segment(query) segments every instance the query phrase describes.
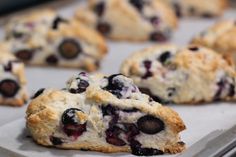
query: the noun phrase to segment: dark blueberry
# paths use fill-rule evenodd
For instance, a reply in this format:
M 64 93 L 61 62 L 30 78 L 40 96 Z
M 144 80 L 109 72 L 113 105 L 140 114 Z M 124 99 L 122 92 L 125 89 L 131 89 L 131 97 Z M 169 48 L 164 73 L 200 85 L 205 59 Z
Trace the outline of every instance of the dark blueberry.
M 169 59 L 171 58 L 171 52 L 170 51 L 166 51 L 164 52 L 159 56 L 158 60 L 163 64 Z
M 33 55 L 33 51 L 28 49 L 21 49 L 23 50 L 18 50 L 15 54 L 15 56 L 23 61 L 30 61 L 32 59 Z
M 59 25 L 59 24 L 63 23 L 67 23 L 68 21 L 67 20 L 63 18 L 58 16 L 58 17 L 55 18 L 52 24 L 52 29 L 57 29 Z
M 94 11 L 98 16 L 102 16 L 104 14 L 105 6 L 105 2 L 99 2 L 99 3 L 95 5 L 94 10 Z
M 211 18 L 215 16 L 210 13 L 203 13 L 201 16 L 204 18 Z
M 154 101 L 164 104 L 169 104 L 170 102 L 166 100 L 165 100 L 162 98 L 156 95 L 152 94 L 152 93 L 149 89 L 145 88 L 139 88 L 139 89 L 141 92 L 146 94 L 150 96 Z
M 124 125 L 127 138 L 127 141 L 131 142 L 135 137 L 136 136 L 140 133 L 139 130 L 135 124 L 129 123 L 125 123 L 122 125 Z
M 221 95 L 224 89 L 226 84 L 226 80 L 224 78 L 222 79 L 218 82 L 217 83 L 218 89 L 215 94 L 214 99 L 214 100 L 218 101 L 219 99 L 220 101 Z
M 117 79 L 114 79 L 115 77 L 120 75 L 122 74 L 117 74 L 113 75 L 112 74 L 109 78 L 108 76 L 108 84 L 105 88 L 104 86 L 104 90 L 106 90 L 110 92 L 116 96 L 117 98 L 121 98 L 122 96 L 121 92 L 124 86 L 124 84 Z
M 144 116 L 138 119 L 137 123 L 139 130 L 143 132 L 143 133 L 150 134 L 155 134 L 165 129 L 163 128 L 165 127 L 163 121 L 158 118 L 148 115 L 147 115 L 145 116 Z
M 13 37 L 17 39 L 22 38 L 24 35 L 24 33 L 15 31 L 13 31 L 12 34 Z
M 130 3 L 136 8 L 140 11 L 142 10 L 145 3 L 144 0 L 129 0 Z
M 14 97 L 18 92 L 20 88 L 20 87 L 16 81 L 9 79 L 4 79 L 6 80 L 2 80 L 0 83 L 0 93 L 5 97 Z
M 153 76 L 153 73 L 150 71 L 152 63 L 150 60 L 146 60 L 144 61 L 143 62 L 144 66 L 146 69 L 146 74 L 145 72 L 144 76 L 141 77 L 144 79 L 146 79 Z
M 40 89 L 36 92 L 32 98 L 33 99 L 34 99 L 40 95 L 44 92 L 45 88 L 42 88 Z
M 161 32 L 154 32 L 150 34 L 150 40 L 154 42 L 166 42 L 167 41 L 167 37 Z
M 80 80 L 77 86 L 79 88 L 74 89 L 72 88 L 69 90 L 70 92 L 75 94 L 80 93 L 81 93 L 85 92 L 87 88 L 89 85 L 90 84 L 86 81 L 81 79 Z
M 198 51 L 200 49 L 197 47 L 190 47 L 189 50 L 194 51 Z
M 91 151 L 91 149 L 86 148 L 85 150 L 85 148 L 81 148 L 80 151 Z
M 145 68 L 149 70 L 151 68 L 152 64 L 153 63 L 149 60 L 144 60 L 143 63 Z
M 110 105 L 105 105 L 107 106 L 102 106 L 102 110 L 103 116 L 111 115 L 115 115 L 116 113 L 116 111 L 117 109 Z
M 160 155 L 164 154 L 164 152 L 160 150 L 151 148 L 142 148 L 140 143 L 138 141 L 134 140 L 133 140 L 130 145 L 131 146 L 132 154 L 138 156 L 149 156 L 156 155 Z
M 79 109 L 75 108 L 72 108 L 68 109 L 65 111 L 64 112 L 62 115 L 62 120 L 61 118 L 62 124 L 67 125 L 75 125 L 79 123 L 79 122 L 75 114 L 77 113 L 75 112 L 83 112 Z
M 58 48 L 58 50 L 61 56 L 66 59 L 75 59 L 82 51 L 81 45 L 76 40 L 72 38 L 66 38 L 68 39 L 64 39 L 60 44 Z
M 21 63 L 21 61 L 17 60 L 11 60 L 13 61 L 9 61 L 6 66 L 5 64 L 4 66 L 4 70 L 9 72 L 12 71 L 12 67 L 14 63 Z
M 196 15 L 196 9 L 193 7 L 189 7 L 188 12 L 192 15 Z
M 140 110 L 136 108 L 131 108 L 129 109 L 124 109 L 121 111 L 129 113 L 135 112 L 138 112 Z
M 232 84 L 229 85 L 229 90 L 228 95 L 229 97 L 233 97 L 235 94 L 235 86 Z
M 100 22 L 96 25 L 98 26 L 96 27 L 99 32 L 104 35 L 108 35 L 111 31 L 111 27 L 108 23 L 104 22 Z
M 179 145 L 184 146 L 186 144 L 182 141 L 178 142 Z
M 169 88 L 167 89 L 168 97 L 171 97 L 176 94 L 176 88 Z
M 155 27 L 159 25 L 160 21 L 159 17 L 155 16 L 154 16 L 150 18 L 150 22 L 151 22 L 154 27 L 155 25 Z
M 68 124 L 70 125 L 65 125 L 63 126 L 63 130 L 66 134 L 66 135 L 70 137 L 71 136 L 75 137 L 76 138 L 82 135 L 84 131 L 85 133 L 86 129 L 86 123 L 82 124 L 80 124 L 72 125 Z
M 173 4 L 175 11 L 177 17 L 182 17 L 182 14 L 181 7 L 178 3 L 174 3 L 174 6 Z
M 53 145 L 62 145 L 63 143 L 63 142 L 60 138 L 52 136 L 50 136 L 50 140 Z
M 58 59 L 57 56 L 56 56 L 52 54 L 53 55 L 49 55 L 46 59 L 46 61 L 48 64 L 55 65 L 58 63 Z
M 122 129 L 116 126 L 113 126 L 113 127 L 106 130 L 106 139 L 107 143 L 118 146 L 123 146 L 127 144 L 123 141 L 123 140 L 119 138 L 119 136 L 123 131 Z

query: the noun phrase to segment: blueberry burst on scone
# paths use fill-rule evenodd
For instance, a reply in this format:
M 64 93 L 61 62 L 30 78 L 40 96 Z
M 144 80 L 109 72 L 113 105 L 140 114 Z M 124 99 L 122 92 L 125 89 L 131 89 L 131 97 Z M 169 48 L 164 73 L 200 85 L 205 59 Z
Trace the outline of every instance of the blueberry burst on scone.
M 169 5 L 161 0 L 88 0 L 87 5 L 88 6 L 80 7 L 76 13 L 76 18 L 80 21 L 82 21 L 91 27 L 95 28 L 105 36 L 117 40 L 142 41 L 149 40 L 157 42 L 162 42 L 166 41 L 171 37 L 172 31 L 176 28 L 177 24 L 177 19 L 174 12 Z
M 185 48 L 179 48 L 176 46 L 168 45 L 151 47 L 135 53 L 126 60 L 121 67 L 121 71 L 123 74 L 132 78 L 141 91 L 149 95 L 156 101 L 164 103 L 170 103 L 191 104 L 216 101 L 221 100 L 231 100 L 235 99 L 235 71 L 228 61 L 215 52 L 207 48 L 193 45 Z
M 234 60 L 235 66 L 236 64 L 236 20 L 225 20 L 218 22 L 212 26 L 195 36 L 192 42 L 193 44 L 197 44 L 205 46 L 213 49 L 224 56 L 228 58 L 230 58 Z
M 129 78 L 119 74 L 106 77 L 99 75 L 89 76 L 83 72 L 68 81 L 67 88 L 63 90 L 41 89 L 35 95 L 27 110 L 27 127 L 32 135 L 34 140 L 39 144 L 46 146 L 53 146 L 59 148 L 98 151 L 107 153 L 124 152 L 129 152 L 135 155 L 157 155 L 165 153 L 177 153 L 184 150 L 185 144 L 180 139 L 179 133 L 185 129 L 185 125 L 177 113 L 171 109 L 160 104 L 152 100 L 149 96 L 142 94 Z
M 0 105 L 20 106 L 22 106 L 26 101 L 28 97 L 27 95 L 26 88 L 26 80 L 24 70 L 24 64 L 20 61 L 16 59 L 13 55 L 7 52 L 3 45 L 0 45 L 0 65 L 1 69 L 0 84 Z
M 96 70 L 99 66 L 100 61 L 104 56 L 106 54 L 107 50 L 106 44 L 102 36 L 94 30 L 88 28 L 80 23 L 76 20 L 72 19 L 65 19 L 52 10 L 44 10 L 31 13 L 28 15 L 24 15 L 11 19 L 6 26 L 6 41 L 9 46 L 9 51 L 13 53 L 16 57 L 28 64 L 44 66 L 45 65 L 74 68 L 82 68 L 87 70 L 92 71 Z
M 187 16 L 197 16 L 207 18 L 218 16 L 222 15 L 228 4 L 228 0 L 166 0 L 169 1 L 174 8 L 178 17 Z

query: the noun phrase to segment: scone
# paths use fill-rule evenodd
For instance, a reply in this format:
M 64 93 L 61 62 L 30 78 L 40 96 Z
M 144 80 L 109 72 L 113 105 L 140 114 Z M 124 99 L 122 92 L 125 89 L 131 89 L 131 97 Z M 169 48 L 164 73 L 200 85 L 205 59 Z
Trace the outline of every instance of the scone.
M 117 40 L 140 41 L 144 41 L 148 40 L 160 42 L 164 42 L 170 38 L 172 33 L 177 25 L 177 19 L 174 12 L 169 5 L 161 0 L 99 0 L 88 0 L 87 5 L 79 8 L 76 13 L 76 18 L 80 21 L 85 23 L 92 28 L 96 29 L 104 35 L 110 38 Z
M 234 61 L 235 64 L 236 62 L 236 21 L 234 20 L 224 20 L 218 22 L 209 28 L 200 33 L 193 38 L 192 43 L 202 45 L 213 49 L 224 56 L 228 58 L 232 58 Z
M 136 155 L 156 155 L 166 153 L 177 153 L 185 149 L 185 144 L 180 139 L 179 133 L 186 128 L 178 114 L 171 109 L 160 104 L 154 101 L 148 96 L 139 92 L 138 88 L 133 84 L 132 80 L 127 78 L 120 74 L 105 77 L 100 75 L 95 75 L 89 76 L 83 72 L 68 81 L 67 88 L 63 90 L 43 89 L 39 90 L 35 95 L 27 110 L 27 127 L 32 135 L 33 139 L 39 144 L 46 146 L 51 146 L 66 149 L 73 149 L 97 151 L 108 153 L 121 152 L 130 152 Z
M 61 67 L 78 68 L 83 68 L 89 71 L 93 71 L 97 69 L 101 60 L 105 55 L 107 51 L 107 47 L 105 42 L 103 38 L 100 34 L 93 30 L 88 28 L 80 23 L 76 20 L 72 19 L 68 20 L 61 17 L 55 12 L 51 10 L 44 10 L 31 13 L 31 14 L 18 17 L 11 19 L 6 27 L 6 41 L 9 45 L 9 49 L 15 56 L 23 61 L 28 64 L 35 65 L 40 65 L 42 66 L 49 65 Z
M 162 45 L 148 48 L 135 53 L 125 60 L 121 68 L 121 73 L 133 79 L 135 84 L 138 86 L 141 91 L 149 95 L 156 101 L 164 103 L 191 104 L 216 101 L 217 100 L 224 100 L 231 101 L 235 99 L 235 72 L 233 66 L 221 56 L 215 52 L 207 48 L 192 45 L 185 48 L 179 48 L 173 45 Z
M 187 16 L 195 16 L 206 17 L 206 18 L 218 16 L 222 15 L 228 4 L 228 0 L 166 0 L 169 1 L 174 8 L 178 17 Z
M 19 106 L 20 106 L 24 105 L 28 98 L 26 90 L 26 80 L 24 70 L 24 64 L 20 61 L 15 58 L 15 56 L 7 52 L 4 45 L 0 45 L 0 52 L 1 50 L 0 57 L 0 65 L 1 69 L 0 82 L 0 105 Z

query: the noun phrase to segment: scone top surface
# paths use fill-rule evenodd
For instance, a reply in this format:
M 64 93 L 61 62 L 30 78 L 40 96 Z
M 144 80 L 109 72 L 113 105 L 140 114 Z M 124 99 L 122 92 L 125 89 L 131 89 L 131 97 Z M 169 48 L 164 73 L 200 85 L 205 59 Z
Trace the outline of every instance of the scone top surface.
M 168 0 L 173 6 L 175 10 L 178 17 L 187 16 L 197 16 L 207 18 L 218 16 L 222 15 L 228 5 L 228 0 Z
M 221 21 L 220 21 L 215 24 L 197 35 L 194 38 L 192 42 L 192 43 L 197 44 L 203 45 L 214 49 L 220 53 L 235 53 L 236 51 L 236 21 L 234 20 L 223 20 Z
M 235 73 L 233 67 L 217 53 L 207 48 L 193 45 L 185 48 L 179 48 L 173 45 L 164 45 L 160 46 L 155 46 L 135 53 L 128 58 L 123 64 L 121 68 L 121 73 L 132 78 L 137 86 L 145 93 L 149 94 L 157 101 L 165 103 L 187 103 L 191 104 L 219 100 L 233 100 L 235 96 Z
M 107 47 L 103 37 L 93 30 L 73 19 L 66 19 L 58 14 L 52 10 L 45 10 L 41 11 L 37 11 L 33 12 L 28 15 L 24 15 L 11 19 L 6 26 L 6 41 L 9 42 L 9 48 L 11 52 L 15 54 L 18 58 L 29 64 L 36 65 L 48 65 L 68 67 L 75 68 L 83 68 L 89 71 L 93 71 L 97 69 L 100 61 L 105 55 L 107 51 Z
M 0 44 L 0 52 L 1 50 L 0 57 L 0 104 L 3 105 L 18 106 L 22 106 L 26 101 L 28 97 L 27 95 L 26 88 L 26 80 L 25 76 L 24 65 L 21 61 L 17 60 L 15 56 L 8 52 L 6 47 L 5 46 L 5 45 Z
M 85 23 L 101 32 L 104 35 L 110 38 L 117 40 L 123 40 L 138 41 L 149 40 L 162 42 L 167 40 L 170 38 L 172 31 L 176 28 L 177 24 L 177 19 L 171 7 L 164 2 L 160 0 L 104 0 L 90 0 L 86 7 L 80 7 L 76 13 L 76 17 L 79 21 L 83 21 Z
M 184 150 L 184 144 L 180 140 L 178 133 L 185 129 L 185 125 L 176 112 L 153 101 L 150 97 L 139 92 L 138 88 L 134 85 L 132 81 L 122 75 L 114 75 L 107 77 L 100 75 L 89 76 L 85 73 L 81 73 L 68 81 L 66 90 L 41 90 L 36 93 L 35 97 L 30 104 L 27 110 L 27 126 L 36 141 L 40 144 L 48 146 L 53 146 L 70 149 L 86 149 L 105 152 L 131 152 L 137 155 L 155 155 L 165 153 L 176 153 Z

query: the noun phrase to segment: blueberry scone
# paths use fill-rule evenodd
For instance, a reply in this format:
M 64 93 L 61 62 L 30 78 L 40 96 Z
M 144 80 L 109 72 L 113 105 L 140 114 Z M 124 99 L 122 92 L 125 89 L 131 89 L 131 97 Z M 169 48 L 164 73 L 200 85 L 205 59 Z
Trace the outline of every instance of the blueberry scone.
M 63 67 L 79 68 L 83 68 L 89 71 L 95 71 L 99 66 L 100 60 L 103 58 L 107 51 L 106 43 L 101 35 L 95 31 L 83 25 L 76 20 L 72 19 L 65 19 L 52 10 L 45 10 L 41 11 L 38 11 L 31 14 L 18 17 L 10 20 L 8 25 L 6 25 L 6 40 L 9 44 L 9 49 L 15 56 L 23 61 L 28 64 L 35 65 L 49 65 Z
M 76 18 L 80 21 L 82 21 L 91 27 L 98 30 L 99 32 L 108 37 L 117 40 L 142 41 L 148 40 L 161 42 L 165 41 L 169 39 L 173 31 L 177 25 L 177 19 L 174 12 L 169 5 L 161 0 L 98 0 L 89 0 L 87 6 L 80 7 L 76 13 Z
M 133 84 L 132 80 L 120 74 L 105 77 L 101 75 L 95 75 L 89 76 L 83 72 L 68 81 L 67 88 L 63 90 L 43 89 L 39 90 L 35 95 L 27 110 L 27 126 L 35 141 L 39 144 L 46 146 L 51 146 L 66 149 L 73 149 L 97 151 L 108 153 L 123 152 L 130 152 L 136 155 L 156 155 L 166 153 L 177 153 L 185 149 L 185 144 L 180 139 L 179 133 L 185 129 L 185 125 L 177 113 L 171 109 L 160 104 L 154 101 L 148 96 L 140 92 L 137 87 Z
M 3 45 L 0 45 L 0 65 L 1 69 L 0 82 L 0 105 L 18 106 L 22 106 L 27 101 L 28 95 L 27 97 L 26 86 L 26 80 L 24 70 L 24 64 L 20 61 L 15 58 L 15 56 L 7 52 Z
M 198 34 L 192 41 L 192 43 L 202 45 L 213 49 L 224 56 L 228 58 L 232 58 L 234 61 L 235 64 L 236 62 L 236 21 L 234 20 L 224 20 L 218 22 L 209 28 Z
M 221 56 L 215 52 L 207 48 L 192 45 L 185 48 L 179 48 L 173 45 L 164 45 L 160 46 L 151 47 L 135 53 L 124 62 L 121 68 L 121 73 L 132 78 L 141 91 L 151 96 L 156 101 L 164 103 L 193 104 L 205 102 L 210 102 L 218 100 L 231 100 L 235 99 L 235 74 L 233 66 Z
M 177 16 L 179 17 L 186 16 L 193 16 L 208 17 L 206 18 L 218 16 L 222 15 L 227 6 L 228 2 L 228 0 L 166 0 L 169 1 L 174 8 Z

